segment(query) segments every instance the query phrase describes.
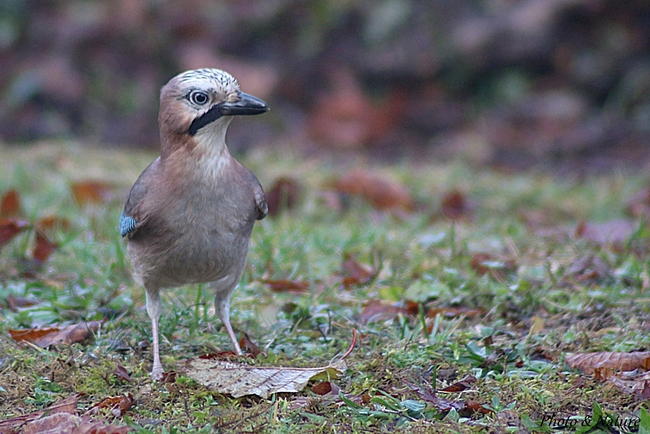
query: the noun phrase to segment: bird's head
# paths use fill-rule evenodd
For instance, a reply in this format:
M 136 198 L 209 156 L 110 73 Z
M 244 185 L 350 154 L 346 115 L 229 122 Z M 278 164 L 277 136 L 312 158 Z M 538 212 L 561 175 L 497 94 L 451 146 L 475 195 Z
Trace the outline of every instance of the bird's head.
M 236 79 L 227 72 L 217 69 L 198 69 L 184 72 L 171 79 L 161 90 L 159 120 L 163 153 L 167 147 L 182 143 L 207 146 L 211 143 L 223 144 L 227 127 L 233 115 L 252 115 L 261 114 L 269 110 L 268 105 L 262 100 L 242 92 Z

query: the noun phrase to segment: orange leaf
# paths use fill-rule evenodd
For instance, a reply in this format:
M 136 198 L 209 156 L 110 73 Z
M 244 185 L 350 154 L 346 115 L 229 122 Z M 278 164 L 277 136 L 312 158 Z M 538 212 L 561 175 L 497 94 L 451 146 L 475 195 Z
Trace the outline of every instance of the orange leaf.
M 264 350 L 260 348 L 254 343 L 250 339 L 246 332 L 243 336 L 239 341 L 240 347 L 244 349 L 248 353 L 255 357 L 261 354 L 266 354 Z
M 26 229 L 30 226 L 28 222 L 20 220 L 12 219 L 4 219 L 3 217 L 0 221 L 0 247 L 1 247 L 9 243 L 17 234 Z
M 576 368 L 589 375 L 594 375 L 601 379 L 605 379 L 612 375 L 614 370 L 623 371 L 632 371 L 636 369 L 642 369 L 646 370 L 650 369 L 650 351 L 643 352 L 634 352 L 630 353 L 612 352 L 580 353 L 567 356 L 565 360 L 568 365 L 572 368 Z
M 5 218 L 11 217 L 15 217 L 20 214 L 20 194 L 15 190 L 13 189 L 6 192 L 3 196 L 0 203 L 0 217 Z
M 400 314 L 406 314 L 407 312 L 405 308 L 397 306 L 391 303 L 387 303 L 382 301 L 372 300 L 363 309 L 360 314 L 360 319 L 362 323 L 367 324 L 370 322 L 374 322 L 394 319 Z
M 334 181 L 333 186 L 338 192 L 347 194 L 360 196 L 366 199 L 376 208 L 380 210 L 384 210 L 399 209 L 409 211 L 414 210 L 414 202 L 406 186 L 395 181 L 387 179 L 380 175 L 366 171 L 356 170 L 345 175 Z
M 110 409 L 112 414 L 117 417 L 120 417 L 134 405 L 134 399 L 131 393 L 127 393 L 119 396 L 105 398 L 98 403 L 89 410 L 90 413 L 93 414 L 97 413 L 99 409 L 103 409 L 105 408 Z
M 311 388 L 312 392 L 313 392 L 318 395 L 325 395 L 331 392 L 332 390 L 332 384 L 328 381 L 323 381 L 316 384 Z
M 36 236 L 36 244 L 34 248 L 33 254 L 33 258 L 37 260 L 40 263 L 44 263 L 50 256 L 58 247 L 58 244 L 50 241 L 41 231 L 37 231 Z
M 355 285 L 360 285 L 368 282 L 375 276 L 376 272 L 371 266 L 362 264 L 354 257 L 347 252 L 344 256 L 344 261 L 342 265 L 343 273 L 343 278 L 342 283 L 345 288 Z
M 271 188 L 265 193 L 268 206 L 268 214 L 274 216 L 282 211 L 291 209 L 295 207 L 299 201 L 301 188 L 299 184 L 295 179 L 288 177 L 280 177 L 275 182 Z
M 76 182 L 71 185 L 72 195 L 77 205 L 81 206 L 89 204 L 101 204 L 106 202 L 109 200 L 114 189 L 114 185 L 105 182 L 92 180 L 88 180 L 86 181 L 80 181 Z
M 277 292 L 287 292 L 302 293 L 306 293 L 310 285 L 309 282 L 298 280 L 279 279 L 275 280 L 271 279 L 263 279 L 262 282 L 269 286 L 272 291 Z
M 471 388 L 471 385 L 477 381 L 476 377 L 470 374 L 459 381 L 447 387 L 440 390 L 440 391 L 445 392 L 460 392 Z
M 57 344 L 63 343 L 68 344 L 82 342 L 92 338 L 92 334 L 98 330 L 103 321 L 90 321 L 92 322 L 75 324 L 61 328 L 55 327 L 37 329 L 19 330 L 8 330 L 11 336 L 16 342 L 26 341 L 30 342 L 42 348 Z
M 441 203 L 443 215 L 449 218 L 454 219 L 469 218 L 471 213 L 470 206 L 464 194 L 457 190 L 452 190 L 444 195 Z
M 37 228 L 45 231 L 50 230 L 56 229 L 60 229 L 64 231 L 68 230 L 70 226 L 70 221 L 65 218 L 54 216 L 48 216 L 40 219 L 36 224 Z

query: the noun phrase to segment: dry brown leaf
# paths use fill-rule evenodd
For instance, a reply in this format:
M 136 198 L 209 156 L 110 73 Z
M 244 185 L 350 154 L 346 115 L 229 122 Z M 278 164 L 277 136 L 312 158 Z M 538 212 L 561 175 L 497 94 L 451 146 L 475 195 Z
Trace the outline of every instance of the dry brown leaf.
M 58 229 L 66 231 L 70 228 L 70 221 L 65 218 L 54 216 L 48 216 L 38 220 L 36 224 L 37 228 L 44 231 L 48 231 Z
M 113 184 L 94 180 L 88 180 L 84 181 L 80 181 L 72 183 L 71 186 L 72 195 L 77 205 L 81 206 L 91 204 L 103 204 L 110 200 L 113 194 L 115 187 Z
M 300 294 L 308 292 L 308 290 L 310 283 L 306 281 L 299 280 L 279 279 L 263 279 L 262 282 L 270 287 L 271 290 L 275 292 L 289 292 L 296 293 Z
M 131 394 L 127 392 L 128 393 L 118 396 L 105 398 L 87 411 L 91 414 L 96 414 L 101 409 L 110 409 L 111 414 L 117 417 L 120 417 L 133 406 L 134 402 L 134 398 Z
M 448 318 L 456 318 L 462 316 L 468 318 L 473 318 L 479 316 L 485 315 L 486 311 L 482 309 L 465 307 L 461 306 L 462 307 L 443 307 L 431 308 L 426 311 L 426 316 L 430 318 L 434 318 L 438 315 Z
M 380 321 L 391 320 L 395 318 L 400 314 L 407 314 L 406 309 L 389 302 L 377 300 L 372 300 L 364 307 L 360 314 L 360 319 L 363 324 Z
M 58 244 L 51 241 L 47 238 L 47 236 L 40 231 L 36 231 L 36 243 L 32 255 L 35 260 L 42 264 L 47 261 L 51 254 L 58 248 Z
M 20 196 L 17 190 L 11 189 L 4 194 L 0 202 L 0 217 L 3 218 L 17 217 L 20 213 Z
M 460 392 L 471 388 L 471 385 L 477 381 L 476 377 L 470 374 L 457 382 L 452 384 L 445 388 L 439 390 L 445 392 Z
M 0 422 L 0 433 L 5 434 L 23 432 L 21 429 L 26 426 L 31 422 L 41 418 L 44 414 L 52 415 L 60 413 L 77 413 L 77 406 L 80 394 L 75 394 L 77 395 L 70 396 L 56 403 L 51 405 L 47 409 L 37 411 L 26 415 L 14 417 Z
M 332 383 L 328 381 L 324 381 L 314 384 L 311 389 L 313 393 L 317 394 L 318 395 L 325 395 L 331 392 L 332 392 Z
M 16 235 L 30 227 L 29 223 L 25 221 L 14 219 L 10 219 L 0 218 L 0 248 L 9 243 Z
M 18 308 L 25 307 L 33 306 L 39 303 L 38 302 L 24 297 L 17 297 L 9 294 L 6 298 L 7 305 L 10 310 L 15 312 Z
M 345 288 L 357 285 L 361 285 L 369 282 L 377 274 L 377 270 L 370 266 L 369 265 L 360 263 L 355 257 L 348 253 L 344 254 L 344 260 L 342 266 L 342 283 Z
M 399 210 L 412 211 L 414 208 L 414 201 L 406 186 L 402 184 L 384 177 L 378 174 L 367 171 L 359 170 L 355 170 L 335 180 L 333 184 L 334 189 L 341 193 L 360 196 L 366 199 L 376 208 L 380 210 Z
M 251 341 L 247 333 L 244 333 L 243 337 L 239 340 L 239 344 L 241 348 L 245 350 L 246 353 L 252 355 L 254 358 L 261 354 L 266 354 L 266 352 Z
M 268 211 L 269 215 L 274 216 L 278 214 L 282 211 L 293 209 L 298 204 L 301 193 L 301 187 L 296 179 L 289 177 L 280 177 L 275 181 L 273 185 L 265 194 L 268 207 Z
M 30 342 L 42 348 L 57 344 L 63 343 L 67 344 L 83 342 L 92 338 L 94 332 L 96 332 L 103 321 L 91 321 L 91 322 L 75 324 L 61 328 L 53 327 L 37 329 L 19 330 L 10 329 L 9 332 L 12 338 L 17 342 L 26 341 Z
M 131 377 L 129 372 L 122 365 L 118 365 L 113 374 L 117 379 L 125 382 L 129 382 L 129 383 L 133 381 Z
M 95 421 L 87 417 L 82 417 L 66 413 L 56 413 L 28 423 L 21 432 L 21 434 L 125 434 L 132 431 L 132 427 L 124 426 L 105 425 L 100 421 Z
M 441 202 L 442 211 L 443 215 L 454 220 L 471 217 L 471 207 L 464 194 L 457 190 L 452 190 L 444 195 Z
M 309 380 L 320 375 L 333 378 L 339 377 L 347 369 L 344 360 L 340 360 L 327 366 L 314 368 L 268 367 L 259 367 L 243 364 L 204 358 L 197 358 L 188 360 L 184 374 L 206 387 L 221 393 L 229 394 L 236 398 L 248 395 L 256 395 L 266 399 L 270 394 L 284 392 L 295 393 L 303 389 Z
M 580 370 L 586 374 L 596 376 L 601 379 L 605 379 L 613 375 L 614 371 L 632 371 L 636 369 L 641 369 L 648 370 L 650 367 L 650 351 L 643 352 L 634 352 L 630 353 L 612 352 L 582 353 L 568 355 L 565 360 L 568 365 L 572 368 Z
M 583 222 L 579 223 L 574 232 L 575 238 L 583 238 L 589 241 L 600 244 L 617 244 L 624 243 L 634 232 L 637 226 L 632 221 L 621 219 L 600 223 Z

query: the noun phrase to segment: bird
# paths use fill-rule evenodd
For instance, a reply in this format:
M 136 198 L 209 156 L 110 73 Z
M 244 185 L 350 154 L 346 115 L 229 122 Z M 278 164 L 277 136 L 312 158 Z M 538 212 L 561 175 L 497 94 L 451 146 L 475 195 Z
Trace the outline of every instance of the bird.
M 159 322 L 162 308 L 160 294 L 162 289 L 179 287 L 189 284 L 208 283 L 214 291 L 215 309 L 228 334 L 237 354 L 242 354 L 230 322 L 230 297 L 241 278 L 246 262 L 254 222 L 267 216 L 268 208 L 262 186 L 254 174 L 232 157 L 225 142 L 226 133 L 233 116 L 262 114 L 269 110 L 267 103 L 240 90 L 240 85 L 232 75 L 220 69 L 205 68 L 186 71 L 172 78 L 161 90 L 158 120 L 160 132 L 160 155 L 140 175 L 130 190 L 120 217 L 119 234 L 126 239 L 134 280 L 145 289 L 147 313 L 151 320 L 153 343 L 153 367 L 150 376 L 155 380 L 162 380 L 164 372 L 160 357 L 159 338 Z

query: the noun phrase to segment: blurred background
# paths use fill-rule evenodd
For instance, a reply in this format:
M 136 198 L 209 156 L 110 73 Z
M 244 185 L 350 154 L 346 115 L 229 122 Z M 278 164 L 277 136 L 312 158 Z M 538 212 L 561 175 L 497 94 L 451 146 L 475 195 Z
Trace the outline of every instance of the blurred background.
M 157 116 L 159 88 L 180 71 L 201 67 L 218 67 L 236 75 L 244 91 L 267 100 L 273 111 L 250 122 L 233 122 L 228 140 L 235 153 L 244 153 L 254 146 L 287 147 L 309 156 L 322 152 L 337 155 L 361 154 L 385 162 L 441 160 L 461 158 L 472 163 L 519 169 L 545 165 L 569 169 L 650 168 L 650 3 L 646 0 L 197 0 L 1 0 L 0 5 L 0 140 L 11 147 L 46 139 L 75 139 L 93 146 L 158 148 Z

